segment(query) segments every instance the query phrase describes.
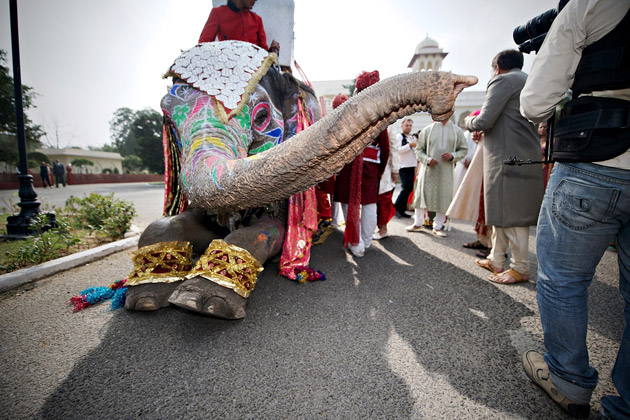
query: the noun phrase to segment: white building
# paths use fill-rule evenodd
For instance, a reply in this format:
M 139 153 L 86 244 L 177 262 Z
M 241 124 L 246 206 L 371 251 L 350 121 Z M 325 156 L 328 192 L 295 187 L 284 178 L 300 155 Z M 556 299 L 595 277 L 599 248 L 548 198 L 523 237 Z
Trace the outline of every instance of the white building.
M 412 72 L 429 71 L 437 71 L 441 69 L 442 61 L 449 54 L 444 52 L 439 46 L 437 42 L 427 37 L 416 46 L 415 53 L 407 67 L 412 69 Z
M 408 66 L 413 72 L 424 71 L 441 71 L 442 61 L 448 54 L 441 49 L 436 41 L 427 37 L 417 45 L 413 56 Z M 481 108 L 485 97 L 484 91 L 466 89 L 456 98 L 454 113 L 451 120 L 462 127 L 464 118 L 472 112 Z M 330 81 L 318 81 L 312 82 L 314 89 L 325 109 L 325 114 L 332 112 L 332 99 L 338 94 L 344 94 L 349 95 L 349 88 L 354 80 L 332 80 Z M 413 121 L 413 134 L 433 122 L 429 113 L 423 112 L 409 116 Z M 390 126 L 388 130 L 391 136 L 401 132 L 401 119 Z
M 37 149 L 36 151 L 47 156 L 51 163 L 58 159 L 65 167 L 76 159 L 87 159 L 95 164 L 92 166 L 86 166 L 76 170 L 76 173 L 91 174 L 101 174 L 106 169 L 122 174 L 122 158 L 119 153 L 96 151 L 90 151 L 79 149 L 66 148 L 68 149 Z

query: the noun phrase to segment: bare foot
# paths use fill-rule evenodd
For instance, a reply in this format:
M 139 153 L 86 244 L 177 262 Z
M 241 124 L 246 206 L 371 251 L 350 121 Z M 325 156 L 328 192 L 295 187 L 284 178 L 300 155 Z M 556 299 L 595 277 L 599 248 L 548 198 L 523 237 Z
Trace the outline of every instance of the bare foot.
M 503 269 L 499 267 L 492 265 L 489 259 L 477 259 L 476 262 L 477 265 L 493 273 L 493 274 L 497 274 L 503 272 Z
M 244 318 L 246 314 L 245 310 L 247 302 L 247 299 L 240 296 L 232 290 L 200 277 L 194 277 L 194 278 L 184 281 L 175 291 L 167 301 L 179 307 L 206 315 L 226 319 L 240 319 Z
M 524 282 L 528 282 L 531 277 L 527 274 L 522 274 L 512 269 L 503 272 L 489 277 L 490 281 L 501 284 L 514 284 Z

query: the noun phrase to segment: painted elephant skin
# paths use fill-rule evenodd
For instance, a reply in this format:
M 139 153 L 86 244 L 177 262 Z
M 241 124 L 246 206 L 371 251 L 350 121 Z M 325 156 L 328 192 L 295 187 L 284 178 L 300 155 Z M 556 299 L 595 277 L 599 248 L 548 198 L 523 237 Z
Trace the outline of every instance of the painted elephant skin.
M 222 239 L 247 251 L 262 264 L 281 250 L 285 232 L 286 200 L 294 194 L 304 191 L 338 172 L 382 131 L 400 118 L 421 111 L 429 111 L 436 120 L 448 119 L 452 114 L 455 98 L 461 90 L 476 83 L 476 77 L 439 72 L 408 73 L 383 80 L 358 94 L 320 121 L 317 97 L 310 88 L 287 73 L 280 74 L 276 66 L 264 64 L 274 58 L 264 57 L 262 66 L 256 67 L 262 55 L 246 53 L 245 64 L 227 65 L 232 68 L 230 83 L 204 79 L 209 70 L 195 70 L 194 55 L 210 62 L 217 58 L 216 52 L 210 50 L 177 60 L 171 70 L 173 85 L 162 101 L 166 132 L 170 140 L 172 165 L 167 164 L 167 173 L 172 172 L 170 202 L 165 213 L 175 214 L 152 223 L 141 236 L 138 247 L 170 241 L 189 241 L 196 256 L 202 254 L 213 239 Z M 140 284 L 128 288 L 126 307 L 133 310 L 155 310 L 171 304 L 204 314 L 229 319 L 245 317 L 246 299 L 232 290 L 200 277 L 193 277 L 183 281 Z M 256 47 L 233 41 L 203 44 L 195 48 L 214 48 L 221 44 L 220 57 L 234 45 L 244 51 Z M 237 81 L 244 94 L 237 96 L 226 88 L 243 68 L 246 74 Z M 299 132 L 305 121 L 313 126 Z

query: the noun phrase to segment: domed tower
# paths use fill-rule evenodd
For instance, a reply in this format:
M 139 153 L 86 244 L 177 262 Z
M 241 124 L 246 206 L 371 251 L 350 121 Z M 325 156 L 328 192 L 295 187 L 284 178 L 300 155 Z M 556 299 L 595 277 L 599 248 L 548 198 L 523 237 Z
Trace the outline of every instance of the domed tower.
M 448 54 L 441 49 L 436 41 L 427 36 L 424 40 L 419 43 L 416 48 L 415 53 L 408 66 L 413 72 L 426 71 L 439 71 L 443 60 Z

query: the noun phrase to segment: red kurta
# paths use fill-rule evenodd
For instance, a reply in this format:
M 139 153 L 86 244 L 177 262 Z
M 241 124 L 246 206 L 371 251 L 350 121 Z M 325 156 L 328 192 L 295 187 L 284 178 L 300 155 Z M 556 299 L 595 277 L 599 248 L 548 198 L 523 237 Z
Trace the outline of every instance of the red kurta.
M 379 135 L 371 144 L 380 148 L 380 164 L 363 160 L 363 168 L 361 182 L 361 204 L 372 204 L 377 203 L 380 179 L 389 158 L 389 139 L 386 131 L 382 131 Z M 350 183 L 353 161 L 348 164 L 344 167 L 336 178 L 334 200 L 343 203 L 348 203 L 350 194 Z
M 249 10 L 236 10 L 228 1 L 228 5 L 213 8 L 199 38 L 199 43 L 206 42 L 218 41 L 231 40 L 245 41 L 257 45 L 265 50 L 269 49 L 267 43 L 262 18 Z

